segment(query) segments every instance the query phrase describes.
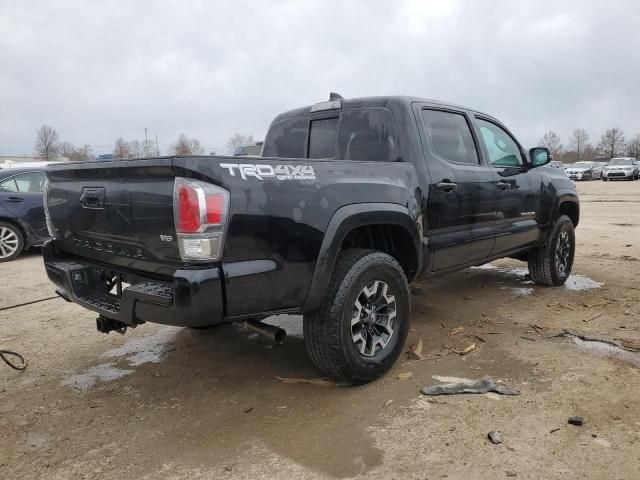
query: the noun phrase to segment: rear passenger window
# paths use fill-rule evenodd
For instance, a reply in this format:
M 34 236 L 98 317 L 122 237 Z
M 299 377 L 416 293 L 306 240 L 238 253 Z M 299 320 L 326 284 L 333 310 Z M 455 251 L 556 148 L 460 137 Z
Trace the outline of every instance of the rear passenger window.
M 11 178 L 0 182 L 0 189 L 7 191 L 13 192 L 17 192 L 18 190 L 17 186 L 15 182 L 14 178 Z
M 18 175 L 14 177 L 19 192 L 40 193 L 44 192 L 44 186 L 46 179 L 46 175 L 42 172 L 31 172 Z
M 338 149 L 338 158 L 345 160 L 389 161 L 398 160 L 399 155 L 396 144 L 397 140 L 396 134 L 389 111 L 382 109 L 364 109 L 362 110 L 348 110 L 342 113 L 337 143 Z
M 335 149 L 339 118 L 334 118 L 313 120 L 310 125 L 309 144 L 309 153 L 308 157 L 314 159 L 331 159 L 335 158 Z
M 423 118 L 426 125 L 429 142 L 432 151 L 441 157 L 451 162 L 475 165 L 479 165 L 479 159 L 476 148 L 469 125 L 464 115 L 456 113 L 434 110 L 423 109 L 422 112 Z
M 299 117 L 285 120 L 272 125 L 265 140 L 262 156 L 267 157 L 300 158 L 305 156 L 305 145 L 307 137 L 308 117 Z

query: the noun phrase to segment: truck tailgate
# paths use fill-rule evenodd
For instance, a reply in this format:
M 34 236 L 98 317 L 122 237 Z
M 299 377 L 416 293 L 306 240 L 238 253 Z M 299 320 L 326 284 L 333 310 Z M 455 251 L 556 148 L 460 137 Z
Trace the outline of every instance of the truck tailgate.
M 119 266 L 159 274 L 172 274 L 181 263 L 179 252 L 175 241 L 175 231 L 173 211 L 174 174 L 172 168 L 172 157 L 164 158 L 78 163 L 67 165 L 61 164 L 49 166 L 47 174 L 49 179 L 48 202 L 50 218 L 58 238 L 57 245 L 60 250 L 76 255 Z

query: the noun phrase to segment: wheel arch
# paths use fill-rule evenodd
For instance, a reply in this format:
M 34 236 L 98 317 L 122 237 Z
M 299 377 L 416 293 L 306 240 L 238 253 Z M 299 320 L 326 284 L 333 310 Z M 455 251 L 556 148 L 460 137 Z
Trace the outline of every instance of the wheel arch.
M 344 206 L 336 211 L 329 222 L 323 240 L 310 285 L 303 307 L 303 311 L 310 311 L 316 308 L 322 300 L 334 269 L 337 256 L 341 250 L 352 247 L 361 248 L 369 248 L 390 254 L 401 264 L 409 282 L 419 274 L 422 263 L 421 235 L 418 221 L 411 215 L 405 206 L 391 203 L 361 203 Z

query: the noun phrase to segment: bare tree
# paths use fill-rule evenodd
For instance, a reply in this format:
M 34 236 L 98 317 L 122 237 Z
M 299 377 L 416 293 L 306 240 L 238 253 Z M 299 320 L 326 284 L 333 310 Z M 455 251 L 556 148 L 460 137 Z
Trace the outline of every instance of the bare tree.
M 129 142 L 129 158 L 138 158 L 145 157 L 146 150 L 144 141 L 134 140 Z
M 86 161 L 91 160 L 96 158 L 92 151 L 90 145 L 86 144 L 80 147 L 76 147 L 69 142 L 62 142 L 60 150 L 62 156 L 67 158 L 71 161 Z
M 626 146 L 626 155 L 637 159 L 640 158 L 640 134 L 639 134 L 629 141 Z
M 589 136 L 587 132 L 584 128 L 578 128 L 574 129 L 569 138 L 569 148 L 576 152 L 576 161 L 580 161 L 586 158 L 584 154 L 587 147 L 590 147 L 589 142 Z
M 205 152 L 200 143 L 196 138 L 189 138 L 186 134 L 181 134 L 177 139 L 176 143 L 172 144 L 170 148 L 171 153 L 178 155 L 182 155 L 201 154 Z
M 94 154 L 90 145 L 86 144 L 82 146 L 74 148 L 69 159 L 72 161 L 86 161 L 93 160 L 96 158 Z
M 617 127 L 613 127 L 615 128 L 607 129 L 601 137 L 600 143 L 598 145 L 598 150 L 600 151 L 609 158 L 615 157 L 623 152 L 625 145 L 625 139 L 622 130 Z
M 238 146 L 241 146 L 254 143 L 253 135 L 247 135 L 236 133 L 227 141 L 227 147 L 232 154 Z
M 58 156 L 61 148 L 57 132 L 53 127 L 43 124 L 37 132 L 35 146 L 35 150 L 39 155 L 44 157 L 47 161 Z
M 550 131 L 545 133 L 543 137 L 539 140 L 539 144 L 547 148 L 551 151 L 552 156 L 559 158 L 562 154 L 563 150 L 563 146 L 561 142 L 560 138 L 554 131 Z
M 115 142 L 114 146 L 113 155 L 114 159 L 123 159 L 130 158 L 130 148 L 129 143 L 125 141 L 121 136 Z

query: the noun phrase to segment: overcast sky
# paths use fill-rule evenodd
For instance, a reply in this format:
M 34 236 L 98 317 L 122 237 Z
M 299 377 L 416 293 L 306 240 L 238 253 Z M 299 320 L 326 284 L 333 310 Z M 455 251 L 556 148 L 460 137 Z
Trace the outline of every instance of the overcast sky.
M 63 141 L 92 145 L 95 153 L 110 152 L 115 138 L 143 139 L 145 126 L 153 137 L 158 133 L 162 151 L 182 133 L 197 137 L 208 151 L 222 152 L 228 138 L 236 131 L 262 139 L 273 116 L 284 110 L 327 99 L 331 90 L 348 97 L 394 94 L 406 94 L 448 101 L 490 112 L 508 125 L 525 146 L 533 146 L 546 130 L 555 130 L 566 145 L 571 129 L 584 126 L 595 143 L 605 128 L 620 126 L 628 139 L 640 133 L 640 2 L 592 1 L 390 1 L 281 1 L 156 1 L 0 1 L 0 153 L 32 153 L 36 130 L 43 122 L 55 127 Z

